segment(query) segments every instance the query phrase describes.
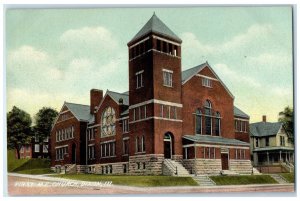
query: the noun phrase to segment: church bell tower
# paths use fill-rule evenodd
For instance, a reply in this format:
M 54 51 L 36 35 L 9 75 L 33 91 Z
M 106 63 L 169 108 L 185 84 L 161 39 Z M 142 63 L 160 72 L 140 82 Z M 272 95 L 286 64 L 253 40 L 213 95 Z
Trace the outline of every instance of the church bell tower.
M 160 174 L 160 166 L 164 158 L 177 159 L 182 157 L 182 116 L 181 112 L 182 108 L 181 97 L 181 39 L 162 22 L 154 13 L 149 20 L 128 44 L 129 56 L 129 112 L 130 144 L 129 171 L 133 172 L 137 170 L 136 164 L 145 173 L 150 172 Z

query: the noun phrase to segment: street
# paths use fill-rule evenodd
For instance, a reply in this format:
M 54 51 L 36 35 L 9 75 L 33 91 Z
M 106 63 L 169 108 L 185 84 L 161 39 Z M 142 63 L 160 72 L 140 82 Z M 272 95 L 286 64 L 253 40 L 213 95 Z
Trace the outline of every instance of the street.
M 8 193 L 10 196 L 33 195 L 46 195 L 50 196 L 63 195 L 93 195 L 132 194 L 151 194 L 155 195 L 162 194 L 176 194 L 180 193 L 184 194 L 193 193 L 223 193 L 246 192 L 244 193 L 251 192 L 294 192 L 294 184 L 289 184 L 281 185 L 283 184 L 269 185 L 246 185 L 224 186 L 202 187 L 192 186 L 170 187 L 136 187 L 115 185 L 102 187 L 93 187 L 83 186 L 79 187 L 65 186 L 53 186 L 49 187 L 41 186 L 16 186 L 16 183 L 30 183 L 28 184 L 45 182 L 48 184 L 52 184 L 53 182 L 57 182 L 60 180 L 56 177 L 55 179 L 43 176 L 38 177 L 22 175 L 12 174 L 14 175 L 8 175 Z M 260 194 L 250 194 L 254 196 Z M 78 182 L 73 180 L 68 180 L 74 182 Z M 77 183 L 83 183 L 81 180 Z

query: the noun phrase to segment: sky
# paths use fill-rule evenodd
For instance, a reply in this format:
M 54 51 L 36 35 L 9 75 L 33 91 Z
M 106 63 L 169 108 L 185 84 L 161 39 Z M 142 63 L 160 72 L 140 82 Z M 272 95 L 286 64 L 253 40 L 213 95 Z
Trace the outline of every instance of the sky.
M 267 115 L 267 120 L 272 122 L 277 121 L 279 112 L 287 106 L 293 106 L 293 70 L 292 11 L 291 7 L 220 7 L 150 8 L 111 8 L 77 9 L 6 9 L 6 40 L 6 97 L 7 111 L 11 110 L 14 105 L 24 110 L 33 116 L 44 106 L 54 108 L 59 111 L 65 101 L 83 104 L 89 104 L 89 91 L 93 88 L 123 92 L 128 90 L 128 53 L 127 44 L 151 17 L 154 13 L 175 33 L 182 39 L 182 70 L 188 69 L 207 61 L 220 78 L 235 96 L 234 104 L 250 116 L 250 122 L 261 121 L 262 115 Z

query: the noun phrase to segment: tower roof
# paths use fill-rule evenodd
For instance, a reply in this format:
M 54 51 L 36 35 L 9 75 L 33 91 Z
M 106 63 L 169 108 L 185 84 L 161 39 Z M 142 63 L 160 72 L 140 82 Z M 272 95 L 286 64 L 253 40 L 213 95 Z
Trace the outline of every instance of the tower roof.
M 179 42 L 182 42 L 182 40 L 172 31 L 155 15 L 155 12 L 152 17 L 149 20 L 137 34 L 133 37 L 129 43 L 141 38 L 146 35 L 152 32 L 153 33 L 160 34 L 160 35 L 168 37 L 175 40 Z

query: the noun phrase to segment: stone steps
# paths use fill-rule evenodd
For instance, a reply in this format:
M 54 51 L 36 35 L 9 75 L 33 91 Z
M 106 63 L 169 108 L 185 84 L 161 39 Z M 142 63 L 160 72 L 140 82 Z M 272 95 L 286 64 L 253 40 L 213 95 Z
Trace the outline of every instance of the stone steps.
M 281 175 L 277 174 L 270 174 L 270 176 L 274 179 L 280 184 L 284 184 L 288 183 Z
M 191 176 L 188 171 L 184 168 L 182 164 L 173 160 L 169 159 L 165 159 L 164 164 L 169 170 L 169 171 L 171 174 L 171 175 L 175 176 L 175 175 L 176 167 L 177 169 L 177 174 L 176 176 Z
M 207 176 L 194 176 L 193 178 L 199 185 L 200 186 L 214 186 L 216 185 L 214 181 L 213 181 Z

